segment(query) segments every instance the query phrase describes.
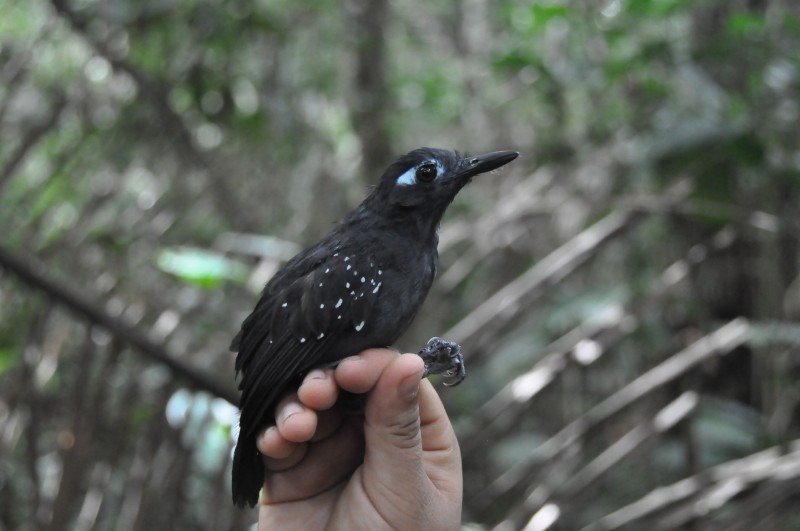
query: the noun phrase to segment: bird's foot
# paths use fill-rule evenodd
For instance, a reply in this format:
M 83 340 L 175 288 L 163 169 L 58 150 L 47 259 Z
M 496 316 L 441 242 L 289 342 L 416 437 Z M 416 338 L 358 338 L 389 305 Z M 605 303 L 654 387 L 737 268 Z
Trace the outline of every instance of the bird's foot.
M 461 348 L 457 343 L 444 340 L 438 337 L 433 337 L 428 342 L 426 346 L 417 353 L 425 361 L 425 369 L 423 377 L 433 374 L 443 374 L 446 376 L 455 378 L 450 382 L 445 382 L 445 386 L 453 386 L 457 385 L 463 381 L 466 375 L 464 360 L 461 352 Z

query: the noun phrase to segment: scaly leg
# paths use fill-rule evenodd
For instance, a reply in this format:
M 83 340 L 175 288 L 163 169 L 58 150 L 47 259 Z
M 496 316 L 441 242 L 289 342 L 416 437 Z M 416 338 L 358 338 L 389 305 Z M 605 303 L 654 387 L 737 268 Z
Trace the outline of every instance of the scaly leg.
M 426 377 L 431 374 L 442 374 L 456 378 L 451 382 L 445 382 L 445 386 L 455 386 L 461 383 L 464 379 L 466 375 L 464 360 L 461 352 L 461 348 L 457 343 L 444 340 L 438 337 L 434 337 L 429 340 L 426 346 L 417 353 L 425 361 L 425 371 L 423 376 Z

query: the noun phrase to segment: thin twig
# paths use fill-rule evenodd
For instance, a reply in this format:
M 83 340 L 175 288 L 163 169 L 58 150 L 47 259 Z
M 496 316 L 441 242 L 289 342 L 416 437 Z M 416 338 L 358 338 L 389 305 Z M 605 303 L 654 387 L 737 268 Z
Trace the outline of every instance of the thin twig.
M 57 13 L 70 24 L 71 28 L 79 35 L 116 69 L 129 75 L 141 93 L 149 102 L 164 129 L 173 135 L 176 147 L 183 156 L 184 160 L 197 168 L 210 171 L 210 182 L 215 192 L 211 196 L 222 213 L 229 219 L 237 230 L 249 232 L 256 232 L 260 225 L 254 218 L 250 209 L 237 208 L 238 202 L 227 175 L 227 169 L 223 168 L 216 159 L 209 157 L 197 148 L 192 139 L 192 133 L 181 116 L 173 110 L 169 102 L 168 93 L 164 85 L 151 77 L 143 70 L 112 52 L 106 42 L 94 38 L 89 29 L 89 18 L 81 15 L 69 7 L 67 0 L 50 0 Z
M 0 69 L 0 84 L 4 89 L 4 100 L 0 108 L 0 123 L 4 123 L 6 115 L 10 110 L 15 100 L 15 94 L 17 90 L 29 76 L 31 70 L 27 67 L 38 48 L 45 40 L 51 37 L 54 24 L 54 19 L 48 18 L 30 44 L 26 49 L 14 55 L 10 61 L 3 65 L 2 69 Z
M 525 488 L 536 475 L 536 470 L 546 463 L 551 465 L 557 457 L 566 453 L 583 439 L 589 431 L 618 413 L 686 372 L 711 356 L 727 354 L 731 350 L 747 341 L 749 334 L 749 324 L 745 318 L 737 318 L 717 329 L 643 374 L 627 385 L 569 424 L 555 435 L 535 449 L 527 463 L 509 469 L 476 494 L 467 503 L 478 512 L 485 511 L 495 500 Z
M 49 132 L 56 127 L 59 118 L 66 105 L 67 100 L 63 92 L 56 95 L 50 111 L 45 119 L 41 122 L 31 127 L 22 137 L 19 143 L 0 172 L 0 192 L 3 189 L 28 154 L 45 136 Z
M 502 246 L 506 246 L 528 230 L 528 224 L 521 221 L 538 212 L 545 213 L 540 201 L 534 199 L 543 196 L 544 191 L 555 179 L 555 172 L 549 167 L 543 167 L 511 188 L 496 204 L 496 208 L 488 209 L 478 219 L 471 221 L 463 219 L 445 225 L 440 232 L 439 253 L 443 254 L 464 241 L 475 242 L 468 252 L 460 256 L 437 279 L 438 290 L 451 291 L 483 260 Z
M 44 275 L 44 268 L 28 259 L 23 259 L 0 246 L 0 266 L 30 286 L 87 318 L 90 322 L 101 326 L 133 346 L 150 359 L 167 367 L 177 376 L 185 380 L 191 387 L 208 392 L 233 404 L 238 404 L 238 393 L 230 386 L 223 384 L 208 374 L 192 366 L 179 358 L 164 346 L 155 342 L 135 328 L 109 314 L 72 289 Z
M 519 417 L 530 402 L 552 383 L 572 362 L 570 355 L 581 341 L 593 341 L 604 353 L 638 326 L 636 316 L 641 313 L 642 308 L 655 305 L 678 284 L 689 276 L 693 268 L 718 252 L 729 248 L 737 239 L 732 227 L 724 227 L 713 235 L 706 243 L 692 246 L 686 256 L 667 267 L 642 296 L 621 303 L 623 308 L 583 322 L 542 349 L 539 360 L 532 368 L 516 377 L 491 398 L 472 416 L 473 420 L 459 432 L 462 440 L 462 454 L 467 461 L 472 453 L 481 450 L 486 439 L 496 440 L 518 425 Z M 708 252 L 697 252 L 699 248 Z
M 637 501 L 619 509 L 585 527 L 582 531 L 608 531 L 621 528 L 653 515 L 676 503 L 691 500 L 695 510 L 707 512 L 720 502 L 754 484 L 769 480 L 785 480 L 800 475 L 800 440 L 795 440 L 785 446 L 771 448 L 740 459 L 729 461 L 693 476 L 686 478 L 668 486 L 660 487 L 651 491 Z
M 699 402 L 699 395 L 693 391 L 687 391 L 661 409 L 657 414 L 641 422 L 612 444 L 575 474 L 570 473 L 555 475 L 549 485 L 541 485 L 509 515 L 506 521 L 516 528 L 522 528 L 524 523 L 530 521 L 545 504 L 551 501 L 551 495 L 557 495 L 557 500 L 552 503 L 559 504 L 558 500 L 567 500 L 572 499 L 596 483 L 605 473 L 639 448 L 647 441 L 656 435 L 664 433 L 689 416 L 696 408 Z M 568 477 L 566 486 L 557 485 Z
M 615 211 L 574 237 L 505 286 L 463 318 L 460 322 L 446 332 L 443 336 L 471 346 L 467 353 L 471 359 L 479 359 L 486 345 L 490 344 L 502 333 L 503 329 L 537 299 L 548 287 L 561 281 L 593 256 L 599 247 L 630 227 L 636 216 L 630 211 Z
M 471 417 L 470 422 L 459 431 L 459 438 L 462 442 L 462 454 L 468 462 L 471 455 L 484 449 L 486 440 L 498 440 L 519 426 L 519 416 L 526 410 L 527 406 L 563 372 L 572 361 L 570 355 L 577 344 L 583 341 L 592 341 L 600 345 L 600 349 L 605 352 L 626 334 L 627 323 L 631 321 L 631 315 L 625 311 L 610 312 L 598 319 L 586 320 L 542 349 L 541 357 L 530 369 L 516 377 L 482 405 Z

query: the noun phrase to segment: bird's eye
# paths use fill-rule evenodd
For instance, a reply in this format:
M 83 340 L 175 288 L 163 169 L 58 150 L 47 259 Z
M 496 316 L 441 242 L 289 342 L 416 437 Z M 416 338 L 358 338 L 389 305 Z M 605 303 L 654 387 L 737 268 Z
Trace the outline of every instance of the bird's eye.
M 418 182 L 427 183 L 433 182 L 437 175 L 437 169 L 435 165 L 431 163 L 426 163 L 419 166 L 416 170 L 415 177 Z

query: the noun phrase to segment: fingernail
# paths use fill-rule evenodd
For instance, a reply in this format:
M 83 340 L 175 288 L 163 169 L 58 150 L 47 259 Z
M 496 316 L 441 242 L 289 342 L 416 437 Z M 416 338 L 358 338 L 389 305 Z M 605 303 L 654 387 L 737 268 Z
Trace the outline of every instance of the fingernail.
M 292 416 L 296 414 L 304 411 L 304 408 L 299 404 L 295 402 L 289 402 L 283 409 L 281 413 L 281 420 L 283 424 Z
M 322 380 L 326 378 L 327 377 L 326 372 L 320 369 L 316 369 L 314 370 L 313 370 L 307 375 L 307 379 L 312 380 Z
M 418 393 L 421 379 L 421 373 L 415 373 L 402 381 L 399 386 L 398 393 L 400 398 L 410 401 L 416 398 Z
M 265 454 L 267 440 L 271 436 L 271 432 L 278 430 L 275 426 L 271 426 L 265 430 L 261 433 L 257 439 L 257 448 L 260 453 Z

